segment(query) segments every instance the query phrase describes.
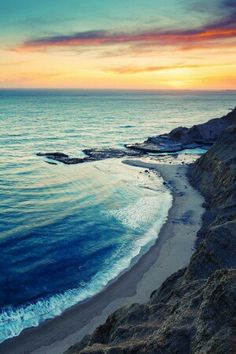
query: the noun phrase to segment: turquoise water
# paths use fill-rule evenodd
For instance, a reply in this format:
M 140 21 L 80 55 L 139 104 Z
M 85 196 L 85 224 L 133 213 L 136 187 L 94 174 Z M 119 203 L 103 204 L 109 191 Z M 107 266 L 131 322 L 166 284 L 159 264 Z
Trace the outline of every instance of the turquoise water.
M 177 93 L 98 91 L 12 91 L 0 91 L 0 115 L 1 123 L 0 142 L 1 148 L 0 197 L 0 340 L 17 335 L 25 328 L 38 325 L 41 321 L 59 314 L 68 307 L 93 295 L 102 289 L 122 271 L 128 267 L 133 259 L 148 248 L 154 242 L 171 206 L 171 195 L 160 177 L 151 173 L 150 177 L 136 168 L 123 165 L 119 160 L 110 160 L 80 165 L 66 166 L 61 164 L 49 165 L 43 159 L 36 156 L 36 152 L 59 151 L 75 156 L 82 156 L 82 149 L 90 147 L 121 146 L 125 143 L 140 142 L 148 136 L 166 132 L 180 125 L 190 126 L 224 114 L 235 105 L 235 93 Z

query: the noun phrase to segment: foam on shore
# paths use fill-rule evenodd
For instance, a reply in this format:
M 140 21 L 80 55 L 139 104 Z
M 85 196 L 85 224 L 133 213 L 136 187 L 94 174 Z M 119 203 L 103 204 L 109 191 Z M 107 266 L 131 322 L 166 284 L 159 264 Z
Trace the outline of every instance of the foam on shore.
M 44 321 L 57 316 L 70 307 L 80 302 L 87 300 L 104 289 L 110 281 L 119 276 L 124 270 L 129 268 L 133 261 L 138 258 L 154 244 L 162 226 L 167 219 L 168 213 L 172 203 L 172 197 L 170 192 L 166 187 L 162 186 L 147 196 L 140 198 L 135 202 L 121 208 L 106 211 L 108 218 L 113 217 L 123 224 L 128 229 L 135 229 L 139 231 L 139 236 L 130 242 L 124 241 L 113 255 L 107 260 L 105 269 L 100 270 L 91 280 L 89 283 L 81 282 L 80 287 L 74 289 L 68 290 L 61 294 L 54 295 L 48 298 L 41 299 L 34 303 L 16 308 L 9 307 L 3 310 L 0 314 L 0 342 L 12 337 L 19 335 L 23 329 L 37 326 Z M 147 188 L 150 179 L 150 186 L 154 188 L 153 183 L 157 177 L 153 173 L 148 180 L 144 175 L 138 183 L 143 187 Z

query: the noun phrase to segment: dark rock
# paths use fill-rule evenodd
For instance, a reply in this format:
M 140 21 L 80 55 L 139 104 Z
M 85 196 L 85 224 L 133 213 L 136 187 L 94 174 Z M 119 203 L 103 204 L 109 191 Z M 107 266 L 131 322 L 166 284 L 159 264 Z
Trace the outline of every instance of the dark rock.
M 152 294 L 149 303 L 141 305 L 136 304 L 118 310 L 108 318 L 105 324 L 97 328 L 92 336 L 88 336 L 78 345 L 71 347 L 66 354 L 84 353 L 92 353 L 143 353 L 170 353 L 188 354 L 209 353 L 219 354 L 228 353 L 234 353 L 235 345 L 235 324 L 236 304 L 235 299 L 236 271 L 223 269 L 213 273 L 208 280 L 193 281 L 186 283 L 183 270 L 178 272 L 165 281 L 159 290 Z
M 86 156 L 82 158 L 77 158 L 69 157 L 69 155 L 62 153 L 58 152 L 54 152 L 38 153 L 35 155 L 45 157 L 49 159 L 64 163 L 65 164 L 78 164 L 82 163 L 87 162 L 97 161 L 110 158 L 119 158 L 127 156 L 139 156 L 144 155 L 141 153 L 136 151 L 123 149 L 112 149 L 114 148 L 100 149 L 95 148 L 93 149 L 84 149 L 83 151 Z
M 57 163 L 56 162 L 48 161 L 44 161 L 47 163 L 51 165 L 57 165 Z
M 93 159 L 96 160 L 101 160 L 109 158 L 119 158 L 127 156 L 140 156 L 140 153 L 136 151 L 129 150 L 123 149 L 118 149 L 112 148 L 102 149 L 95 148 L 91 149 L 84 149 L 83 151 L 88 157 Z
M 55 158 L 68 158 L 69 156 L 63 153 L 59 152 L 47 152 L 45 153 L 38 153 L 35 155 L 39 156 Z
M 75 164 L 83 162 L 85 162 L 84 159 L 77 158 L 73 158 L 69 157 L 69 155 L 63 153 L 57 152 L 48 152 L 44 153 L 38 153 L 35 155 L 39 156 L 48 158 L 48 159 L 64 163 L 65 164 Z
M 175 142 L 171 139 L 167 138 L 168 137 L 158 136 L 160 137 L 152 138 L 148 138 L 148 140 L 143 143 L 131 144 L 126 144 L 125 147 L 129 149 L 136 150 L 148 153 L 154 153 L 173 152 L 177 152 L 184 149 L 184 146 L 180 143 Z

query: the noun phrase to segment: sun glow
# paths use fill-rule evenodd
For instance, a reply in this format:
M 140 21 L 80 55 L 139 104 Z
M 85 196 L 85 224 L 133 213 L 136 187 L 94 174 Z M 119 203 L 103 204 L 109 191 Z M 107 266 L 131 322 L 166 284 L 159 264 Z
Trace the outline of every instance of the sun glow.
M 205 24 L 199 25 L 189 23 L 182 29 L 175 17 L 171 18 L 158 29 L 154 26 L 140 28 L 141 18 L 147 9 L 145 5 L 139 15 L 140 20 L 134 19 L 124 27 L 120 19 L 109 23 L 110 29 L 97 30 L 93 29 L 98 20 L 106 27 L 104 17 L 96 17 L 92 23 L 79 30 L 77 21 L 70 29 L 70 22 L 48 32 L 39 30 L 27 37 L 26 33 L 19 35 L 3 36 L 3 41 L 0 47 L 0 87 L 65 88 L 96 88 L 141 89 L 205 89 L 209 90 L 230 89 L 236 89 L 236 30 L 234 16 L 236 9 L 229 4 L 219 16 L 219 11 L 216 18 L 208 14 L 208 23 L 205 19 Z M 99 4 L 99 9 L 103 9 L 109 16 L 109 4 L 106 0 L 106 8 Z M 58 21 L 46 21 L 53 28 L 58 25 Z M 178 15 L 181 22 L 184 15 L 180 12 Z M 165 10 L 160 6 L 153 4 L 159 9 Z M 167 0 L 165 6 L 169 6 L 169 0 Z

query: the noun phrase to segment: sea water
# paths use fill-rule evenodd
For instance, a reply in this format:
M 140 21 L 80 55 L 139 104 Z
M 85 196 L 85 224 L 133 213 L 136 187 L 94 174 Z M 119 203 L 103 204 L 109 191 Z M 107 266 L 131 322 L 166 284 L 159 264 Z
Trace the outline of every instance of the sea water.
M 92 296 L 103 289 L 109 282 L 130 266 L 131 262 L 150 247 L 155 242 L 161 227 L 166 220 L 172 199 L 170 191 L 163 184 L 163 180 L 152 172 L 148 174 L 137 168 L 122 164 L 120 160 L 114 159 L 79 165 L 48 164 L 44 159 L 36 156 L 37 152 L 61 151 L 75 157 L 83 156 L 82 149 L 94 147 L 121 147 L 125 143 L 139 142 L 150 136 L 166 132 L 178 126 L 190 126 L 227 113 L 235 105 L 235 92 L 214 93 L 186 92 L 83 91 L 75 90 L 68 91 L 58 90 L 0 90 L 0 117 L 1 121 L 0 136 L 0 278 L 0 341 L 18 334 L 25 328 L 38 325 L 42 321 L 60 314 L 67 308 Z

